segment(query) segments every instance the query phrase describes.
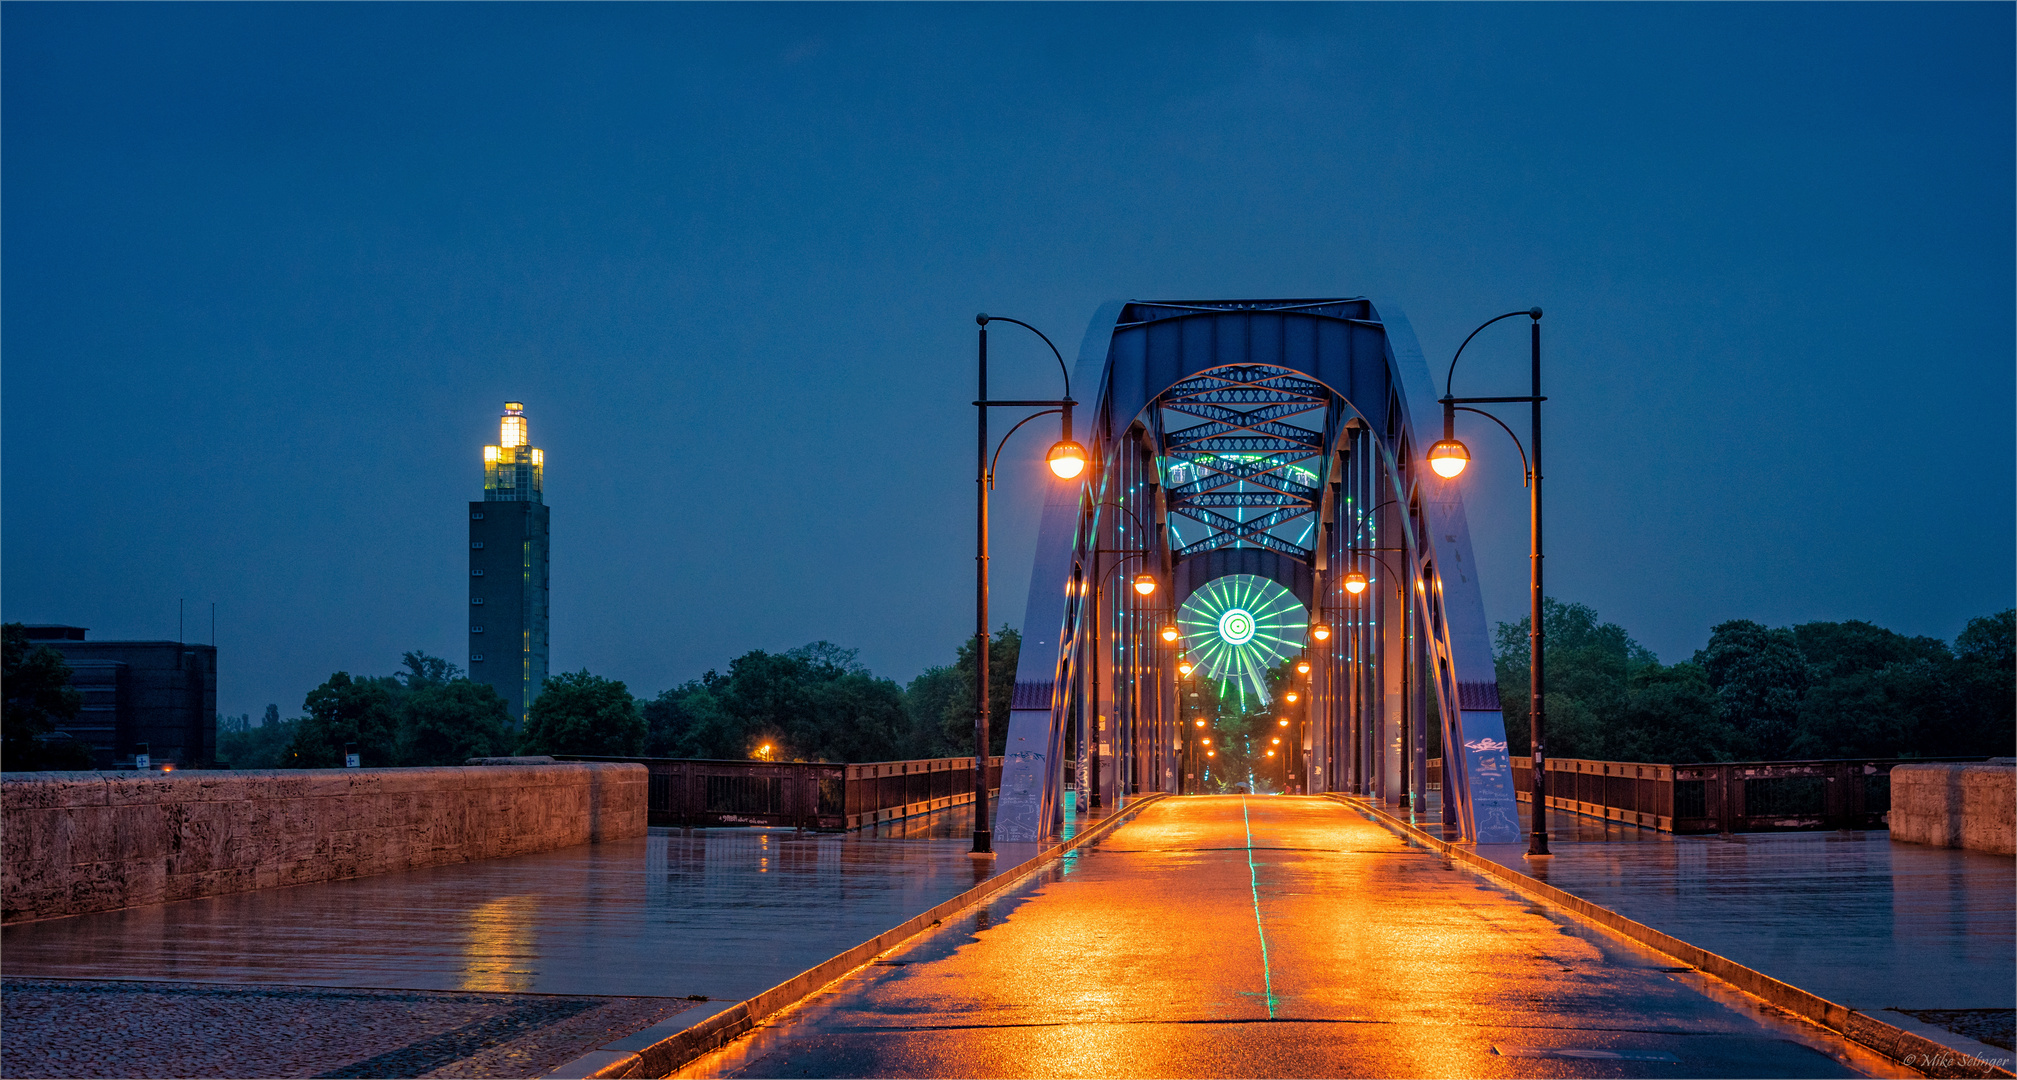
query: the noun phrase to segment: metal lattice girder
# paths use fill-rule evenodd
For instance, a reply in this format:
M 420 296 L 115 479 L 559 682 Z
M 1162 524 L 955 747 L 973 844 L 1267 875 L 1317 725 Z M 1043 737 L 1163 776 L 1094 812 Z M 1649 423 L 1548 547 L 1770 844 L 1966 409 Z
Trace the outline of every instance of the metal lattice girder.
M 1236 520 L 1201 507 L 1189 506 L 1171 509 L 1218 531 L 1215 535 L 1185 546 L 1173 553 L 1179 559 L 1193 554 L 1241 542 L 1307 558 L 1312 554 L 1310 550 L 1271 535 L 1270 530 L 1314 512 L 1312 506 L 1306 505 L 1286 507 L 1246 521 Z
M 1171 450 L 1203 449 L 1194 445 L 1204 440 L 1224 437 L 1237 432 L 1249 432 L 1255 435 L 1270 437 L 1288 445 L 1320 450 L 1323 446 L 1321 433 L 1275 421 L 1259 414 L 1273 411 L 1263 408 L 1243 414 L 1231 409 L 1223 409 L 1223 415 L 1214 416 L 1195 408 L 1178 409 L 1172 405 L 1171 410 L 1212 417 L 1213 422 L 1196 425 L 1168 434 L 1169 446 Z M 1323 409 L 1322 404 L 1304 404 L 1292 411 L 1298 413 Z
M 1187 455 L 1181 458 L 1181 464 L 1208 471 L 1209 475 L 1169 487 L 1166 492 L 1171 500 L 1182 500 L 1238 482 L 1246 482 L 1285 494 L 1312 500 L 1318 493 L 1316 486 L 1302 484 L 1279 474 L 1282 470 L 1298 466 L 1315 458 L 1314 454 L 1294 453 L 1244 461 L 1236 458 L 1216 458 L 1211 455 Z
M 1322 436 L 1303 431 L 1300 436 L 1292 438 L 1271 436 L 1227 435 L 1200 438 L 1180 444 L 1172 440 L 1166 447 L 1172 453 L 1246 453 L 1261 454 L 1280 453 L 1290 449 L 1310 453 L 1321 453 L 1324 448 Z M 1300 428 L 1286 430 L 1301 432 Z
M 1325 387 L 1279 368 L 1258 366 L 1241 366 L 1221 369 L 1198 378 L 1184 381 L 1173 386 L 1163 395 L 1165 402 L 1189 397 L 1199 400 L 1232 402 L 1269 400 L 1279 400 L 1283 395 L 1294 394 L 1317 400 L 1328 400 L 1329 392 Z M 1256 389 L 1264 383 L 1266 390 Z
M 1313 505 L 1312 500 L 1280 492 L 1270 491 L 1251 492 L 1206 492 L 1184 499 L 1181 504 L 1172 503 L 1172 509 L 1179 509 L 1183 506 L 1219 508 L 1279 507 L 1296 506 L 1309 507 Z

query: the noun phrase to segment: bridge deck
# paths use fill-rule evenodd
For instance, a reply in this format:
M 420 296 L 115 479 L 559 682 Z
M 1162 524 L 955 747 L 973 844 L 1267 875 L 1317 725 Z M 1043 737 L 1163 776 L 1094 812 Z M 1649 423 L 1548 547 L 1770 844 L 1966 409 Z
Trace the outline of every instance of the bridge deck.
M 1226 796 L 1159 802 L 1083 855 L 901 949 L 897 954 L 690 1066 L 688 1076 L 1211 1076 L 1228 1075 L 1769 1076 L 1902 1075 L 1896 1067 L 1812 1025 L 1787 1020 L 1697 974 L 1663 970 L 1671 961 L 1578 925 L 1442 861 L 1328 799 Z

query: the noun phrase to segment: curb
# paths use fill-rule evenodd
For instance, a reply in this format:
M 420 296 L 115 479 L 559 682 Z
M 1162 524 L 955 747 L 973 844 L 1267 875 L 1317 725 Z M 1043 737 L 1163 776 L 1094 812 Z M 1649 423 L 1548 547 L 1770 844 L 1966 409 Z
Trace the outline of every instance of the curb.
M 969 907 L 1015 884 L 1065 854 L 1102 837 L 1166 794 L 1151 792 L 1062 844 L 1055 845 L 910 919 L 901 924 L 747 1000 L 704 1003 L 618 1041 L 611 1042 L 543 1075 L 550 1080 L 625 1080 L 636 1077 L 662 1077 L 744 1033 L 772 1015 L 803 1000 L 885 952 Z
M 1780 1008 L 1814 1022 L 1931 1078 L 2010 1078 L 2014 1073 L 1909 1031 L 1818 996 L 1638 922 L 1479 855 L 1465 847 L 1437 838 L 1363 800 L 1329 793 L 1329 797 L 1350 808 L 1372 814 L 1379 822 L 1475 871 L 1501 880 L 1516 890 L 1555 905 L 1630 940 L 1666 954 Z

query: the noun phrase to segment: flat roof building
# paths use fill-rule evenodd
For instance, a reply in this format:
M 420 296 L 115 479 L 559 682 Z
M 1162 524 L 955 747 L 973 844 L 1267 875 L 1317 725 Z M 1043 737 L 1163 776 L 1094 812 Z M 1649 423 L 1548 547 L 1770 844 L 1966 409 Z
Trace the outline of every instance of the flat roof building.
M 58 727 L 90 746 L 96 768 L 130 767 L 136 748 L 145 743 L 153 763 L 187 767 L 214 765 L 216 747 L 217 653 L 215 646 L 163 641 L 86 641 L 87 628 L 55 624 L 29 624 L 24 627 L 29 641 L 60 651 L 72 670 L 71 684 L 84 700 L 78 717 Z
M 509 715 L 520 725 L 548 675 L 549 509 L 543 502 L 543 451 L 531 446 L 522 403 L 508 402 L 501 420 L 499 445 L 484 447 L 484 501 L 469 503 L 469 678 L 492 686 L 505 698 Z

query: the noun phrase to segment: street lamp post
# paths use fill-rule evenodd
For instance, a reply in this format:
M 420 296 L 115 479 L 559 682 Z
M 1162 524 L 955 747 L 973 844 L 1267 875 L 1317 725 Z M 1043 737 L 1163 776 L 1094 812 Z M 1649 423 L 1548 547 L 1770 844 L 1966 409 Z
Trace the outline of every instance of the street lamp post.
M 977 352 L 978 396 L 974 402 L 978 415 L 977 472 L 976 664 L 977 702 L 975 728 L 976 750 L 973 775 L 975 812 L 972 856 L 985 859 L 994 857 L 988 798 L 991 751 L 990 715 L 989 546 L 989 495 L 1000 450 L 1019 427 L 1040 415 L 1062 414 L 1062 437 L 1047 454 L 1048 465 L 1060 479 L 1074 479 L 1087 467 L 1086 449 L 1073 440 L 1071 419 L 1074 402 L 1070 395 L 1069 373 L 1056 346 L 1041 331 L 1017 319 L 982 314 L 975 316 L 979 327 Z M 1057 400 L 989 400 L 987 388 L 987 327 L 990 321 L 1008 322 L 1029 329 L 1050 347 L 1064 375 L 1065 394 Z M 992 407 L 1040 407 L 1044 411 L 1025 417 L 1006 433 L 990 457 L 988 443 L 988 409 Z
M 1442 400 L 1445 422 L 1444 439 L 1432 446 L 1427 461 L 1439 475 L 1452 480 L 1462 472 L 1469 459 L 1468 450 L 1454 436 L 1454 413 L 1459 409 L 1485 416 L 1501 426 L 1519 447 L 1519 437 L 1494 415 L 1467 405 L 1494 403 L 1527 403 L 1531 405 L 1531 460 L 1522 448 L 1523 465 L 1530 494 L 1530 730 L 1532 807 L 1529 858 L 1550 856 L 1546 831 L 1546 783 L 1544 741 L 1543 519 L 1541 453 L 1542 417 L 1541 350 L 1540 307 L 1499 315 L 1483 323 L 1466 338 L 1453 357 L 1446 380 L 1446 393 Z M 1522 316 L 1531 318 L 1531 394 L 1527 396 L 1456 398 L 1451 386 L 1455 368 L 1464 348 L 1480 331 L 1501 320 Z

